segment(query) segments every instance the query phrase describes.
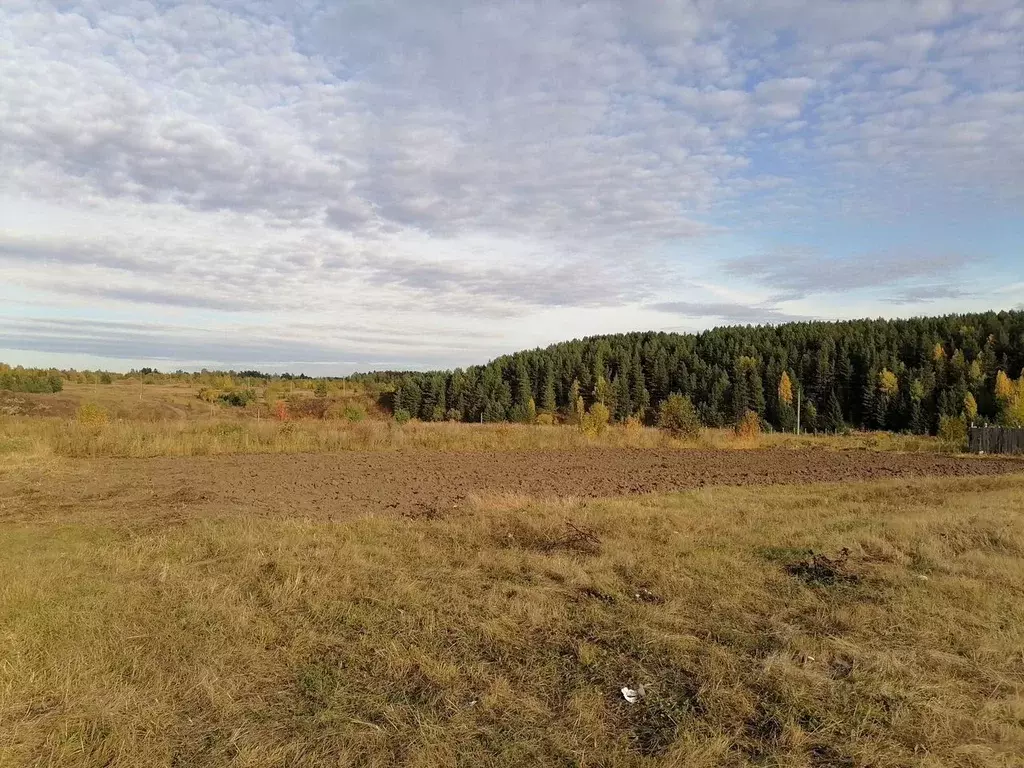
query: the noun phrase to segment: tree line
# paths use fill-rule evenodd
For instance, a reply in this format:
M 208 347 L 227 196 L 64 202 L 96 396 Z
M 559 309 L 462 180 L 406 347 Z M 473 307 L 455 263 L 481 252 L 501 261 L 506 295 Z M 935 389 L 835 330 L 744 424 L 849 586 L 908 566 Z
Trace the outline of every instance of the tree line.
M 1007 311 L 913 319 L 791 323 L 775 326 L 724 327 L 697 334 L 647 332 L 588 337 L 500 357 L 484 365 L 449 371 L 413 372 L 379 372 L 350 378 L 388 390 L 386 404 L 400 418 L 418 418 L 425 421 L 520 422 L 573 420 L 599 402 L 614 421 L 656 422 L 661 405 L 672 393 L 687 397 L 706 426 L 731 426 L 753 411 L 765 426 L 788 431 L 795 429 L 798 403 L 805 430 L 832 431 L 858 428 L 935 434 L 943 417 L 997 423 L 1024 423 L 1024 311 Z
M 0 362 L 0 390 L 33 393 L 55 393 L 63 390 L 64 381 L 60 371 L 52 370 L 25 368 L 20 366 L 14 367 Z

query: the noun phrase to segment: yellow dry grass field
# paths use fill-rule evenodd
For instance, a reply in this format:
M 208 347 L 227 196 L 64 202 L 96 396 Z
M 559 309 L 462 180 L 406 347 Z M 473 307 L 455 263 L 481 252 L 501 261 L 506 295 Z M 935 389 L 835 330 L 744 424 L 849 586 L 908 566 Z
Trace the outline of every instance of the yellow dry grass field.
M 177 496 L 113 505 L 81 481 L 92 465 L 53 457 L 33 466 L 7 466 L 0 483 L 0 766 L 734 766 L 969 767 L 1020 766 L 1024 752 L 1024 475 L 772 487 L 706 488 L 677 494 L 592 500 L 478 493 L 444 514 L 407 516 L 374 510 L 337 518 L 281 512 L 254 517 L 241 507 Z
M 118 382 L 107 386 L 73 384 L 57 395 L 7 396 L 0 414 L 0 767 L 270 766 L 788 766 L 803 768 L 988 767 L 1021 765 L 1024 748 L 1024 465 L 1012 460 L 954 458 L 940 440 L 878 433 L 831 436 L 764 434 L 748 440 L 718 429 L 687 442 L 636 424 L 586 433 L 572 426 L 394 423 L 361 390 L 333 390 L 323 419 L 271 419 L 266 397 L 241 409 L 202 399 L 188 386 Z
M 600 448 L 749 449 L 772 448 L 851 450 L 862 449 L 908 452 L 942 452 L 948 449 L 938 438 L 886 433 L 859 433 L 845 436 L 823 435 L 763 434 L 754 439 L 737 438 L 731 430 L 707 430 L 695 441 L 678 440 L 653 427 L 610 425 L 600 435 L 588 435 L 569 425 L 546 426 L 509 424 L 409 423 L 402 425 L 378 418 L 353 423 L 343 419 L 279 421 L 268 419 L 183 418 L 154 421 L 119 419 L 100 424 L 83 423 L 75 418 L 19 416 L 0 418 L 0 462 L 27 459 L 34 462 L 49 457 L 116 457 L 193 456 L 268 453 L 314 453 L 352 451 L 394 451 L 406 449 L 426 449 L 450 452 L 506 450 L 510 451 Z

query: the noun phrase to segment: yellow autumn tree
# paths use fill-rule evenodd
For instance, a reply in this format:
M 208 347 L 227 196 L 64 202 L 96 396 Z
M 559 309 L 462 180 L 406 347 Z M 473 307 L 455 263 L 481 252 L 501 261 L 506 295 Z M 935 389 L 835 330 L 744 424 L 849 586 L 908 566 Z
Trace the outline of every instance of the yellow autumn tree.
M 879 388 L 882 393 L 889 397 L 895 396 L 898 392 L 898 379 L 895 373 L 891 372 L 887 368 L 883 368 L 879 375 Z
M 1024 371 L 1019 381 L 1015 382 L 1003 371 L 999 371 L 996 376 L 995 393 L 1000 410 L 999 418 L 1001 423 L 1009 427 L 1024 427 Z
M 985 377 L 980 361 L 976 359 L 971 362 L 968 373 L 969 380 L 972 385 L 976 386 L 982 383 Z
M 968 423 L 972 422 L 977 418 L 978 408 L 976 400 L 972 393 L 968 392 L 964 399 L 964 415 L 968 422 Z
M 1007 375 L 1003 370 L 997 372 L 995 383 L 995 395 L 997 400 L 1002 404 L 1012 400 L 1016 388 L 1013 381 Z
M 936 363 L 940 363 L 945 360 L 946 354 L 944 346 L 940 343 L 936 343 L 933 353 L 933 359 Z
M 792 405 L 793 397 L 792 382 L 787 372 L 783 371 L 778 386 L 778 394 L 780 402 L 788 405 Z

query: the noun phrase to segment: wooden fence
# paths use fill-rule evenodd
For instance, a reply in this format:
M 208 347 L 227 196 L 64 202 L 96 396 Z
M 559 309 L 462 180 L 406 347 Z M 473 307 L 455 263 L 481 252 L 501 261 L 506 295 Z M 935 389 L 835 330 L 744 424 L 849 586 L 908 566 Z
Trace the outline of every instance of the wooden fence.
M 1024 428 L 987 427 L 971 427 L 969 431 L 969 452 L 974 453 L 1024 453 Z

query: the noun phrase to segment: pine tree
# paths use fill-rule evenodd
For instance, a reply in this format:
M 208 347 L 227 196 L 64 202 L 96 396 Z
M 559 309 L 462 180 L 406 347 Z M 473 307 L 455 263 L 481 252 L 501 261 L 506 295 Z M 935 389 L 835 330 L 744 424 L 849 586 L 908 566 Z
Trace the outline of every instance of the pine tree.
M 541 410 L 546 413 L 554 413 L 556 409 L 555 380 L 553 364 L 549 361 L 544 366 L 542 391 L 541 398 Z
M 923 413 L 921 401 L 915 400 L 912 401 L 910 423 L 911 431 L 915 434 L 923 434 L 927 432 L 927 425 Z
M 750 396 L 748 390 L 748 382 L 747 378 L 743 373 L 738 363 L 732 379 L 731 402 L 732 423 L 736 424 L 740 422 L 746 412 L 749 408 Z
M 570 390 L 570 422 L 578 425 L 582 423 L 582 418 L 585 411 L 582 397 L 581 396 L 581 387 L 578 380 L 573 380 Z
M 765 407 L 765 400 L 762 382 L 757 361 L 752 357 L 742 356 L 737 361 L 734 370 L 732 408 L 734 423 L 741 421 L 747 410 L 751 411 L 760 417 L 764 415 Z
M 834 390 L 829 396 L 825 417 L 825 429 L 834 433 L 839 433 L 845 430 L 845 423 L 841 405 L 837 394 Z
M 876 389 L 874 383 L 876 379 L 876 373 L 873 371 L 869 371 L 865 384 L 862 389 L 862 401 L 861 405 L 862 419 L 862 427 L 866 429 L 872 429 L 880 426 L 876 419 L 877 414 L 876 409 Z
M 630 389 L 630 397 L 632 409 L 629 415 L 643 415 L 647 408 L 650 401 L 649 394 L 646 388 L 642 367 L 639 355 L 633 355 L 632 362 L 629 385 Z
M 615 407 L 614 416 L 617 421 L 624 422 L 631 414 L 632 409 L 628 382 L 628 378 L 625 373 L 621 373 L 615 377 L 612 383 L 612 389 L 614 393 L 614 398 Z
M 529 400 L 533 398 L 532 386 L 525 358 L 521 355 L 517 357 L 515 367 L 515 381 L 514 392 L 515 404 L 525 410 Z
M 873 427 L 880 429 L 886 429 L 888 422 L 889 398 L 880 387 L 874 398 Z

